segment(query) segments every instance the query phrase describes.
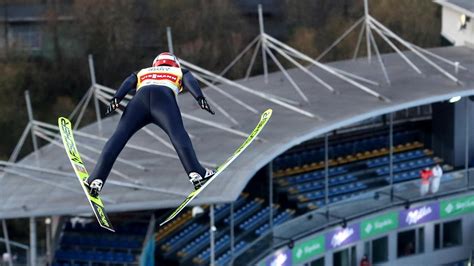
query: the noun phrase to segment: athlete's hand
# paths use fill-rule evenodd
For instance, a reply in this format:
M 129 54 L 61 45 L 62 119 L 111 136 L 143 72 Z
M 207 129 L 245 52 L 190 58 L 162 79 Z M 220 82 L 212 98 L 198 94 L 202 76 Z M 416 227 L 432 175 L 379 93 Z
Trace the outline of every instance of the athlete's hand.
M 205 98 L 201 96 L 197 99 L 199 106 L 200 104 L 201 109 L 205 110 L 212 114 L 213 115 L 215 115 L 214 110 L 213 112 Z
M 107 109 L 105 115 L 106 116 L 110 115 L 113 111 L 119 107 L 119 104 L 117 98 L 115 98 L 115 97 L 111 99 L 109 105 L 108 104 Z

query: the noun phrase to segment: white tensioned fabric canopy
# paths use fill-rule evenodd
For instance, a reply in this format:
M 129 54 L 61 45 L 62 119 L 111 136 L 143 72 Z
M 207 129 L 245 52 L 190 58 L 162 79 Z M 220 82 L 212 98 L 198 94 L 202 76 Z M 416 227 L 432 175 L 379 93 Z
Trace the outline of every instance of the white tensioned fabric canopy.
M 218 178 L 193 201 L 194 205 L 200 204 L 229 202 L 235 200 L 256 172 L 277 156 L 295 145 L 333 130 L 372 117 L 415 106 L 446 100 L 454 96 L 474 95 L 474 50 L 466 47 L 431 48 L 427 51 L 460 63 L 462 67 L 456 74 L 452 65 L 433 59 L 461 82 L 455 83 L 411 52 L 404 53 L 425 75 L 420 75 L 410 70 L 403 58 L 396 54 L 381 55 L 391 79 L 391 85 L 386 85 L 379 66 L 374 60 L 370 65 L 366 59 L 334 62 L 326 65 L 379 82 L 379 86 L 369 85 L 372 90 L 383 95 L 384 101 L 357 89 L 352 85 L 318 68 L 310 68 L 310 71 L 336 88 L 339 94 L 335 95 L 298 68 L 288 70 L 287 74 L 280 72 L 269 73 L 267 84 L 262 75 L 236 82 L 264 94 L 260 97 L 226 84 L 218 84 L 221 89 L 260 113 L 269 108 L 274 108 L 273 116 L 260 136 L 260 140 L 255 142 Z M 55 130 L 55 125 L 34 121 L 36 137 L 52 142 L 15 163 L 0 162 L 0 219 L 33 216 L 91 213 Z M 114 212 L 176 207 L 193 188 L 169 144 L 167 136 L 157 127 L 149 126 L 146 133 L 143 129 L 135 135 L 121 154 L 102 193 L 108 212 Z M 205 94 L 231 114 L 238 124 L 229 123 L 229 119 L 220 111 L 214 116 L 199 109 L 191 95 L 186 94 L 179 96 L 179 104 L 185 116 L 184 121 L 200 160 L 208 166 L 216 165 L 225 160 L 244 139 L 245 132 L 250 132 L 258 121 L 260 116 L 215 90 L 207 87 Z M 90 172 L 102 147 L 115 128 L 119 118 L 119 114 L 79 129 L 75 134 L 79 149 Z M 290 87 L 290 82 L 284 77 L 288 74 L 296 81 L 308 100 L 297 107 L 310 115 L 303 114 L 266 99 L 264 95 L 290 103 L 300 101 L 299 96 Z M 99 125 L 102 129 L 102 136 L 97 138 Z M 99 92 L 105 97 L 107 92 L 105 88 Z M 212 126 L 201 121 L 212 121 Z

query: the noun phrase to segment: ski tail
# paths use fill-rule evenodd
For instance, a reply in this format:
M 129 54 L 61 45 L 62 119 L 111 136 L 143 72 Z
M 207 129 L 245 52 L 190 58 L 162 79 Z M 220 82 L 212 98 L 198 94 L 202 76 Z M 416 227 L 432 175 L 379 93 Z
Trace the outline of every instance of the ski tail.
M 262 114 L 259 122 L 255 128 L 250 134 L 247 138 L 236 150 L 224 163 L 217 167 L 215 175 L 200 188 L 190 193 L 188 197 L 159 225 L 162 226 L 174 218 L 202 191 L 223 171 L 253 142 L 266 124 L 270 118 L 272 114 L 272 109 L 268 109 Z
M 85 186 L 83 182 L 85 180 L 89 177 L 87 170 L 81 158 L 79 153 L 74 139 L 72 127 L 72 124 L 67 118 L 61 117 L 58 120 L 58 124 L 63 143 L 67 154 L 71 164 L 84 192 L 88 199 L 90 205 L 95 215 L 100 226 L 104 228 L 113 232 L 115 231 L 105 211 L 103 202 L 100 197 L 94 197 L 90 195 L 88 190 Z

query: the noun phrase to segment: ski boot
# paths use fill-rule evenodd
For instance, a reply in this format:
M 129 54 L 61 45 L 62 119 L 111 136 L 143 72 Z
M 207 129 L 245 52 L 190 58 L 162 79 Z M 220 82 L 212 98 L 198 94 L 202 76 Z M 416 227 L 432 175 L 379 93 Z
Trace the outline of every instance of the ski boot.
M 103 181 L 99 179 L 95 179 L 89 184 L 86 179 L 82 182 L 84 182 L 84 184 L 88 190 L 90 195 L 93 197 L 97 197 L 103 186 Z
M 193 185 L 195 189 L 196 190 L 197 190 L 203 186 L 206 182 L 214 176 L 216 172 L 214 169 L 210 169 L 206 168 L 206 172 L 204 177 L 202 177 L 199 173 L 195 172 L 193 172 L 189 173 L 189 179 L 190 181 Z

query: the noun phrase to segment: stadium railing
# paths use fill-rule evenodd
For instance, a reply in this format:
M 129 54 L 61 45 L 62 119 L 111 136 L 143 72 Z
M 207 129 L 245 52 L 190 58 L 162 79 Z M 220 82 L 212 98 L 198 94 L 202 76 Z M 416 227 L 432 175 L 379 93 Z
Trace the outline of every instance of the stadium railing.
M 419 179 L 406 182 L 393 184 L 393 186 L 387 186 L 361 194 L 351 198 L 327 205 L 323 208 L 308 212 L 279 225 L 275 225 L 273 229 L 268 231 L 255 240 L 240 251 L 235 253 L 234 265 L 240 265 L 237 263 L 251 263 L 256 262 L 271 251 L 297 240 L 320 231 L 328 227 L 334 226 L 378 212 L 391 207 L 399 206 L 403 206 L 407 207 L 411 204 L 421 201 L 452 195 L 470 190 L 474 190 L 474 167 L 467 170 L 460 170 L 451 172 L 444 174 L 441 180 L 441 184 L 437 193 L 423 196 L 420 195 L 420 181 Z

